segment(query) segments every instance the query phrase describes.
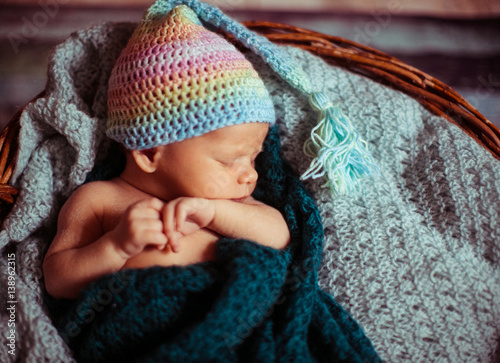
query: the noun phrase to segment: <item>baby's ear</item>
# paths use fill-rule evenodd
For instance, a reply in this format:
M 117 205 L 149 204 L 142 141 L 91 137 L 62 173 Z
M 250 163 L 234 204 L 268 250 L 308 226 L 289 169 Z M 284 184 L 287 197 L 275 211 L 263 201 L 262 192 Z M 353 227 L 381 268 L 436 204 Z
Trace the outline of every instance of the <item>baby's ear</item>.
M 160 153 L 159 148 L 155 147 L 150 149 L 142 150 L 131 150 L 131 155 L 140 169 L 147 173 L 152 173 L 157 170 Z

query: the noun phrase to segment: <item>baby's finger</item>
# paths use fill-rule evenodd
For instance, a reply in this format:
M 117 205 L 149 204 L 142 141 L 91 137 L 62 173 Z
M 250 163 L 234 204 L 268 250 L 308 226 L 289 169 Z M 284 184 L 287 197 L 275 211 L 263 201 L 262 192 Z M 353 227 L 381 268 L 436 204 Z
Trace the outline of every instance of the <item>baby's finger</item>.
M 146 220 L 156 220 L 161 221 L 161 213 L 151 208 L 143 208 L 139 209 L 135 209 L 131 210 L 129 215 L 131 219 Z
M 175 219 L 174 217 L 175 223 L 175 227 L 176 231 L 178 231 L 182 232 L 183 230 L 184 225 L 189 213 L 189 208 L 187 204 L 188 203 L 179 203 L 175 209 L 174 214 L 175 212 Z
M 163 224 L 164 232 L 168 240 L 168 243 L 171 247 L 173 252 L 178 252 L 180 249 L 179 238 L 178 234 L 180 234 L 176 231 L 175 224 L 175 214 L 176 200 L 173 201 L 164 206 L 163 211 Z
M 168 240 L 168 242 L 173 252 L 176 253 L 180 251 L 180 246 L 179 239 L 174 237 L 174 238 Z
M 148 198 L 140 201 L 132 205 L 133 208 L 136 209 L 142 210 L 151 209 L 158 212 L 161 212 L 165 204 L 164 202 L 157 198 Z
M 149 231 L 160 232 L 163 234 L 163 223 L 159 218 L 157 219 L 146 219 L 136 222 L 141 224 L 142 229 L 145 231 Z
M 162 214 L 163 224 L 164 230 L 168 237 L 170 232 L 173 232 L 175 229 L 175 217 L 174 213 L 175 207 L 174 203 L 170 202 L 163 207 Z
M 148 245 L 153 245 L 157 246 L 157 248 L 161 249 L 165 247 L 168 242 L 168 240 L 164 233 L 156 231 L 157 230 L 148 230 L 144 232 L 143 236 Z

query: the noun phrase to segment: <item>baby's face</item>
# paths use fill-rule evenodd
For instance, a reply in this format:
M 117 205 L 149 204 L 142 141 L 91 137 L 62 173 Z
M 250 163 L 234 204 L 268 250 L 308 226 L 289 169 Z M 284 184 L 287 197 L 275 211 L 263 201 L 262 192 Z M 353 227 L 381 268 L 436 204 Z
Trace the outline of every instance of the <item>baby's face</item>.
M 161 160 L 158 175 L 168 189 L 168 193 L 175 196 L 199 197 L 211 199 L 231 199 L 239 201 L 251 195 L 255 188 L 258 175 L 254 167 L 255 159 L 260 152 L 269 128 L 267 123 L 250 123 L 225 127 L 203 135 L 161 147 Z

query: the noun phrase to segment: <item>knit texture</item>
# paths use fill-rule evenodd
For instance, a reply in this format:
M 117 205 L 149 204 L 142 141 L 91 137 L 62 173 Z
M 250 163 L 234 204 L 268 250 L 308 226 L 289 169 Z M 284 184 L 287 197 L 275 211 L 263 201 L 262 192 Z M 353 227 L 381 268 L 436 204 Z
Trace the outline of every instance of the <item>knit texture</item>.
M 325 234 L 322 262 L 318 275 L 319 286 L 332 295 L 360 324 L 383 360 L 390 362 L 497 362 L 499 357 L 495 352 L 499 341 L 500 299 L 500 163 L 462 131 L 445 120 L 432 115 L 412 98 L 362 77 L 330 65 L 298 48 L 277 48 L 307 73 L 318 88 L 338 104 L 367 142 L 381 171 L 377 177 L 365 181 L 358 193 L 332 198 L 329 191 L 321 188 L 322 180 L 307 181 L 306 186 L 319 209 Z M 21 118 L 20 151 L 13 179 L 21 194 L 0 232 L 0 246 L 3 250 L 0 260 L 0 326 L 7 327 L 9 318 L 6 313 L 7 255 L 15 252 L 16 270 L 16 356 L 9 355 L 7 349 L 0 349 L 0 362 L 73 362 L 72 354 L 52 323 L 43 300 L 42 257 L 54 234 L 57 215 L 61 205 L 74 189 L 84 182 L 96 163 L 101 163 L 110 147 L 104 134 L 107 111 L 107 83 L 112 68 L 135 28 L 136 24 L 105 24 L 77 32 L 55 50 L 50 62 L 46 96 L 27 106 Z M 310 161 L 301 151 L 315 118 L 303 95 L 282 80 L 259 57 L 247 56 L 265 83 L 275 105 L 284 157 L 299 175 L 306 170 Z M 7 347 L 6 334 L 0 334 L 0 346 Z
M 164 362 L 315 362 L 380 362 L 378 356 L 358 325 L 333 298 L 319 289 L 317 283 L 317 272 L 321 260 L 323 233 L 319 212 L 310 196 L 289 166 L 282 161 L 278 131 L 274 127 L 266 139 L 263 151 L 255 162 L 260 175 L 254 197 L 282 211 L 289 227 L 291 238 L 289 246 L 283 250 L 276 250 L 248 241 L 236 239 L 221 239 L 217 245 L 215 261 L 183 267 L 126 270 L 104 277 L 82 292 L 76 301 L 54 301 L 51 309 L 58 328 L 73 349 L 80 362 L 137 361 Z
M 119 57 L 109 79 L 107 135 L 131 149 L 145 149 L 178 141 L 210 132 L 222 127 L 251 122 L 261 122 L 273 124 L 275 120 L 274 108 L 268 92 L 250 62 L 231 44 L 220 36 L 204 28 L 194 12 L 182 4 L 165 15 L 153 9 L 147 12 Z

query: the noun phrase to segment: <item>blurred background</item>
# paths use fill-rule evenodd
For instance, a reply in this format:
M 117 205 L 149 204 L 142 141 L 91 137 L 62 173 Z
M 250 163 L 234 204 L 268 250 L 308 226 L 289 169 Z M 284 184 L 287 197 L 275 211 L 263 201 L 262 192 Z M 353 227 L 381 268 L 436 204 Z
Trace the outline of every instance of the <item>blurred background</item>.
M 450 85 L 490 120 L 500 128 L 500 0 L 207 0 L 238 20 L 266 20 L 294 25 L 349 39 L 379 49 L 416 67 Z M 105 21 L 123 21 L 138 22 L 151 0 L 0 0 L 0 130 L 8 122 L 15 112 L 45 88 L 46 70 L 51 49 L 76 30 Z

